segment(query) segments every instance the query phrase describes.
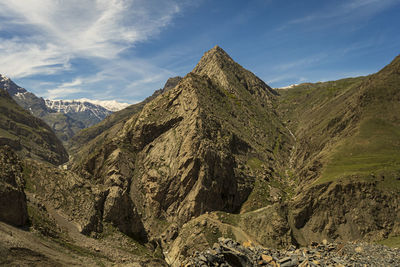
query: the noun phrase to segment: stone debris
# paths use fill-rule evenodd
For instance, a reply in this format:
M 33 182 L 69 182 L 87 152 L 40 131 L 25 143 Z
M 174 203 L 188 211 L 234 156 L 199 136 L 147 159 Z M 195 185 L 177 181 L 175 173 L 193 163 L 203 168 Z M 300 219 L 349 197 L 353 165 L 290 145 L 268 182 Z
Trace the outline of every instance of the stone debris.
M 184 262 L 182 266 L 189 267 L 205 267 L 209 266 L 230 267 L 272 266 L 278 267 L 290 267 L 299 266 L 303 267 L 326 266 L 333 266 L 337 267 L 346 266 L 400 266 L 400 249 L 386 247 L 381 245 L 364 243 L 329 243 L 325 241 L 322 243 L 313 242 L 309 247 L 298 248 L 291 246 L 286 249 L 273 249 L 256 246 L 249 246 L 247 241 L 245 246 L 231 239 L 223 238 L 219 238 L 217 243 L 214 244 L 212 249 L 201 252 L 196 252 Z

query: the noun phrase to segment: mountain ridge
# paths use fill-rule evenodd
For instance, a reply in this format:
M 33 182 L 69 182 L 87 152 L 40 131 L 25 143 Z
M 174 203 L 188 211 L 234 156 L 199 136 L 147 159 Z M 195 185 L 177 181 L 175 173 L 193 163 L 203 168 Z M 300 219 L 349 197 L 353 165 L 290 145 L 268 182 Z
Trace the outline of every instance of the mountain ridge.
M 21 156 L 26 156 L 36 158 L 58 165 L 64 163 L 68 160 L 68 155 L 61 143 L 54 134 L 48 125 L 41 120 L 35 117 L 16 103 L 11 97 L 5 89 L 0 88 L 1 114 L 0 112 L 1 119 L 0 128 L 1 132 L 0 137 L 2 145 L 9 145 Z
M 10 79 L 6 76 L 0 75 L 0 87 L 5 88 L 16 102 L 35 116 L 44 120 L 56 133 L 59 139 L 65 142 L 73 136 L 79 131 L 95 124 L 101 121 L 113 112 L 107 109 L 102 106 L 85 101 L 81 102 L 75 101 L 68 101 L 58 100 L 60 101 L 45 100 L 17 85 Z M 114 110 L 117 109 L 122 108 L 127 105 L 126 103 L 106 102 L 102 102 Z
M 112 114 L 100 123 L 84 130 L 68 141 L 70 160 L 63 170 L 29 159 L 25 161 L 27 171 L 23 171 L 28 200 L 28 213 L 35 228 L 59 237 L 51 240 L 67 240 L 80 248 L 85 247 L 96 251 L 95 256 L 108 255 L 104 262 L 122 264 L 121 252 L 109 253 L 103 240 L 119 248 L 115 240 L 138 242 L 126 248 L 141 247 L 143 252 L 134 251 L 138 258 L 166 265 L 179 266 L 197 251 L 210 249 L 222 236 L 238 241 L 248 248 L 254 244 L 263 247 L 316 246 L 314 241 L 329 245 L 330 241 L 396 242 L 400 234 L 400 146 L 399 57 L 378 73 L 367 76 L 320 83 L 306 83 L 275 91 L 256 76 L 239 65 L 219 47 L 214 47 L 203 56 L 193 70 L 182 78 L 170 79 L 163 88 L 144 101 Z M 72 241 L 64 236 L 51 222 L 51 217 L 59 218 L 60 213 L 75 225 L 73 234 L 74 238 L 86 236 Z M 38 204 L 44 201 L 47 209 L 41 209 Z M 127 262 L 139 262 L 131 257 Z M 82 240 L 92 240 L 91 245 Z

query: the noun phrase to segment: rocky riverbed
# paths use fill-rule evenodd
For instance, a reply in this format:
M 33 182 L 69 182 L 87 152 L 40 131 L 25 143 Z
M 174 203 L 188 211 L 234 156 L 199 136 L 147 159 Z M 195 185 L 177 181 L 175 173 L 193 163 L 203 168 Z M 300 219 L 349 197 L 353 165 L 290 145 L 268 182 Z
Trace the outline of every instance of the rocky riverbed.
M 184 263 L 184 267 L 210 266 L 231 267 L 270 266 L 290 267 L 295 266 L 373 266 L 400 266 L 400 249 L 392 248 L 376 244 L 360 243 L 329 243 L 324 241 L 323 243 L 312 243 L 309 247 L 297 248 L 293 246 L 286 249 L 271 249 L 253 245 L 249 242 L 245 242 L 241 244 L 231 239 L 219 238 L 217 243 L 214 244 L 212 249 L 201 252 L 197 252 Z

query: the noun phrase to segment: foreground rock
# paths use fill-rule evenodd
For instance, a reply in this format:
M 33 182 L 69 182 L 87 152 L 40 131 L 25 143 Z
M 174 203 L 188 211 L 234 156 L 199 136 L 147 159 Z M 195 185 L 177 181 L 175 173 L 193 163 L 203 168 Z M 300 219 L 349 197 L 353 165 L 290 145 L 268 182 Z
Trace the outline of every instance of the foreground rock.
M 285 250 L 270 249 L 257 246 L 253 246 L 250 242 L 244 242 L 243 245 L 231 239 L 219 238 L 217 243 L 214 244 L 213 249 L 202 252 L 197 252 L 185 262 L 184 266 L 188 267 L 201 266 L 244 266 L 279 266 L 283 267 L 300 266 L 400 266 L 400 249 L 392 249 L 381 245 L 362 243 L 328 243 L 325 241 L 322 243 L 313 243 L 308 247 L 296 249 L 293 245 Z

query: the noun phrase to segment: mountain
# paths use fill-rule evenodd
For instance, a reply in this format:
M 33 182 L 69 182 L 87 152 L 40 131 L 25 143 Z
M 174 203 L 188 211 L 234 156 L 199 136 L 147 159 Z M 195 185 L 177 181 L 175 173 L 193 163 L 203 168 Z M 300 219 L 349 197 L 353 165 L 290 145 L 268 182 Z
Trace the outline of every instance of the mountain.
M 0 87 L 4 88 L 20 106 L 31 112 L 35 116 L 45 121 L 55 132 L 59 139 L 65 142 L 73 136 L 79 131 L 83 129 L 94 125 L 98 123 L 108 116 L 114 111 L 119 110 L 129 105 L 126 103 L 119 103 L 115 101 L 100 101 L 84 99 L 80 100 L 45 100 L 22 88 L 17 85 L 10 79 L 4 76 L 0 75 Z
M 160 94 L 143 106 L 138 112 L 106 129 L 91 140 L 80 142 L 73 154 L 72 169 L 107 189 L 104 201 L 113 205 L 103 208 L 103 221 L 110 222 L 123 232 L 131 236 L 144 235 L 149 240 L 161 235 L 165 231 L 171 231 L 170 227 L 180 228 L 193 217 L 209 212 L 218 210 L 231 213 L 248 212 L 275 203 L 278 207 L 280 199 L 288 198 L 287 183 L 282 175 L 285 171 L 285 159 L 289 154 L 290 134 L 280 121 L 278 115 L 273 108 L 278 94 L 253 74 L 236 63 L 219 47 L 215 47 L 204 55 L 195 69 L 181 80 L 175 87 Z M 290 228 L 286 223 L 278 226 L 283 235 L 287 236 L 287 241 L 281 241 L 276 239 L 272 228 L 265 236 L 269 235 L 268 240 L 276 244 L 287 244 L 290 240 Z
M 347 254 L 339 248 L 350 247 L 353 254 L 370 248 L 355 241 L 379 242 L 399 246 L 400 226 L 400 117 L 400 56 L 377 73 L 368 76 L 325 82 L 301 84 L 274 90 L 255 75 L 238 64 L 221 48 L 217 46 L 205 53 L 193 70 L 185 76 L 168 80 L 165 86 L 144 101 L 115 112 L 99 123 L 80 132 L 67 142 L 70 161 L 61 169 L 42 161 L 13 155 L 8 148 L 3 149 L 0 166 L 5 166 L 4 179 L 0 181 L 23 201 L 26 194 L 26 207 L 15 205 L 21 212 L 13 219 L 14 225 L 27 223 L 37 234 L 0 223 L 0 254 L 26 264 L 33 258 L 48 265 L 95 265 L 181 266 L 190 257 L 198 263 L 217 262 L 240 266 L 251 266 L 251 262 L 265 263 L 287 265 L 300 264 L 300 258 L 281 259 L 282 255 L 264 248 L 288 247 L 284 255 L 302 255 L 302 263 L 307 253 L 322 260 L 313 260 L 313 264 L 324 262 L 348 262 Z M 367 253 L 377 261 L 383 251 L 397 257 L 397 252 L 374 246 L 375 251 Z M 4 240 L 11 240 L 24 248 L 24 253 L 16 254 L 14 247 Z M 330 241 L 341 242 L 336 252 Z M 306 250 L 297 250 L 292 247 L 311 246 Z M 6 209 L 0 205 L 0 214 Z
M 45 100 L 47 106 L 52 112 L 59 113 L 67 114 L 68 116 L 76 121 L 82 122 L 85 128 L 92 126 L 98 123 L 112 113 L 111 111 L 99 105 L 93 104 L 89 102 L 84 101 L 84 102 L 72 100 Z
M 220 233 L 232 232 L 237 239 L 244 232 L 256 242 L 270 246 L 284 246 L 290 244 L 309 244 L 312 240 L 333 239 L 349 240 L 362 239 L 371 241 L 396 236 L 399 204 L 398 170 L 397 125 L 399 121 L 395 111 L 388 117 L 386 109 L 397 110 L 398 77 L 397 58 L 379 73 L 369 76 L 322 83 L 295 85 L 288 89 L 273 90 L 261 80 L 235 62 L 218 46 L 204 54 L 196 67 L 173 88 L 157 96 L 128 118 L 102 131 L 73 153 L 75 159 L 72 168 L 94 182 L 113 187 L 112 203 L 122 203 L 126 196 L 135 213 L 128 212 L 122 217 L 139 219 L 149 239 L 165 234 L 163 246 L 172 261 L 209 244 L 209 227 L 198 227 L 202 220 L 211 220 Z M 122 226 L 133 223 L 128 221 L 123 222 L 104 210 L 104 216 L 123 232 L 132 233 Z M 194 228 L 198 228 L 199 234 L 189 239 Z M 169 239 L 172 230 L 179 238 Z M 208 242 L 199 244 L 197 238 L 204 238 Z M 182 252 L 182 247 L 191 247 L 190 251 Z M 341 208 L 337 210 L 338 200 Z
M 72 151 L 79 150 L 90 141 L 95 142 L 95 140 L 102 140 L 104 135 L 100 135 L 111 127 L 118 128 L 124 124 L 128 119 L 141 111 L 146 104 L 162 93 L 167 91 L 173 88 L 178 84 L 182 77 L 176 76 L 168 79 L 163 88 L 154 92 L 152 96 L 150 96 L 143 101 L 136 104 L 131 105 L 121 110 L 117 111 L 106 118 L 101 122 L 92 127 L 85 129 L 80 132 L 75 136 L 68 142 L 67 147 Z
M 131 105 L 132 104 L 127 103 L 119 102 L 115 100 L 96 100 L 84 98 L 80 98 L 82 99 L 77 99 L 72 101 L 82 102 L 86 102 L 103 107 L 104 108 L 107 110 L 114 112 L 121 110 Z
M 363 238 L 370 241 L 393 237 L 399 235 L 399 196 L 400 184 L 399 129 L 400 119 L 398 115 L 400 87 L 400 56 L 387 66 L 377 73 L 368 76 L 314 84 L 302 84 L 287 90 L 280 90 L 281 97 L 280 109 L 284 118 L 296 139 L 290 161 L 299 182 L 296 195 L 291 204 L 289 217 L 292 221 L 294 232 L 298 241 L 304 243 L 323 238 L 351 240 Z M 340 209 L 334 207 L 340 204 Z
M 0 88 L 0 139 L 1 145 L 7 145 L 11 147 L 21 155 L 42 160 L 58 165 L 67 161 L 68 157 L 67 153 L 61 143 L 54 134 L 48 125 L 41 120 L 35 117 L 16 103 L 4 89 Z

